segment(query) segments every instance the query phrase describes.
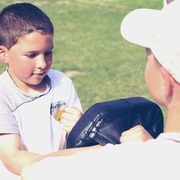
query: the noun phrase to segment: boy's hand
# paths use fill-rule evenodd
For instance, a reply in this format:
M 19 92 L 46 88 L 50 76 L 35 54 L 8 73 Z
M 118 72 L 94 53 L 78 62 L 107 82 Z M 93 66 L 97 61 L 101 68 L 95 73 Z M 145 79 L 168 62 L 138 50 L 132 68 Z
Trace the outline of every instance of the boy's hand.
M 139 125 L 138 125 L 134 127 L 126 131 L 125 131 L 121 134 L 120 141 L 121 143 L 133 141 L 146 141 L 150 139 L 153 139 L 153 137 L 145 130 L 143 126 Z
M 60 121 L 63 125 L 64 130 L 68 133 L 69 133 L 76 123 L 80 118 L 82 116 L 82 112 L 76 108 L 75 107 L 71 107 L 65 106 L 67 107 L 60 108 L 61 113 L 62 112 L 61 116 Z

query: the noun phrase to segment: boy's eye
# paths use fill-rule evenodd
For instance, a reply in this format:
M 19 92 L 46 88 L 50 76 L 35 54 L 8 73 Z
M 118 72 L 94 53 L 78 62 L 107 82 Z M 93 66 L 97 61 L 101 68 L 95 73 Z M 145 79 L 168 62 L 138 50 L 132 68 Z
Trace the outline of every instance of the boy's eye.
M 36 57 L 36 54 L 34 53 L 30 54 L 26 54 L 26 55 L 28 58 L 32 58 Z
M 52 51 L 47 51 L 46 53 L 45 51 L 45 56 L 49 56 L 52 55 Z
M 28 54 L 24 54 L 29 58 L 34 58 L 39 55 L 37 54 L 39 53 L 26 53 Z M 52 55 L 52 51 L 46 51 L 45 53 L 44 51 L 44 56 L 47 56 L 45 57 L 50 56 Z

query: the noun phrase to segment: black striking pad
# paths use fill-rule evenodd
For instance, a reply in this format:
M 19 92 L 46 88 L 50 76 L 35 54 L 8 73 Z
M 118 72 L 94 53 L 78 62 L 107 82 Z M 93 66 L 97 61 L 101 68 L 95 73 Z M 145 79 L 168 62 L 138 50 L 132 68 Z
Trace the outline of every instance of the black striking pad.
M 164 123 L 163 115 L 160 107 L 155 103 L 142 97 L 131 97 L 127 98 L 109 101 L 97 103 L 88 109 L 80 119 L 71 131 L 68 137 L 67 142 L 67 148 L 80 147 L 90 146 L 98 144 L 104 145 L 108 143 L 115 144 L 120 144 L 119 138 L 122 132 L 131 128 L 137 125 L 141 125 L 150 133 L 152 137 L 156 138 L 163 131 Z

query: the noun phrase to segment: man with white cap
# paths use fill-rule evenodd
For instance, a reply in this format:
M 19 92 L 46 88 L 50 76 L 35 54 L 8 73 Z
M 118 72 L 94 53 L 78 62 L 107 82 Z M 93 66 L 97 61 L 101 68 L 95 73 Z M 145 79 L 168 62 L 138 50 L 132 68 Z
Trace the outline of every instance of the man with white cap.
M 166 180 L 179 180 L 180 178 L 179 168 L 180 156 L 180 24 L 179 20 L 180 14 L 180 1 L 176 0 L 163 8 L 162 10 L 144 9 L 135 10 L 128 14 L 123 20 L 121 26 L 121 31 L 122 35 L 126 40 L 146 48 L 148 62 L 145 71 L 145 78 L 149 91 L 154 99 L 160 104 L 166 107 L 168 111 L 166 123 L 166 132 L 161 134 L 157 139 L 152 139 L 145 142 L 139 141 L 128 142 L 118 145 L 111 145 L 109 144 L 97 150 L 90 150 L 86 152 L 75 154 L 71 156 L 62 157 L 53 157 L 45 159 L 36 163 L 33 163 L 25 167 L 22 172 L 22 179 L 25 180 L 57 180 L 64 179 L 68 180 L 72 179 L 85 180 L 96 179 L 109 180 L 130 180 L 134 179 L 143 180 L 161 179 Z
M 166 122 L 166 131 L 176 131 L 180 132 L 180 122 L 178 120 L 176 113 L 180 113 L 180 95 L 179 97 L 180 91 L 180 24 L 178 21 L 178 17 L 180 17 L 180 1 L 176 0 L 163 8 L 161 11 L 157 10 L 143 9 L 134 10 L 125 17 L 121 25 L 121 32 L 123 37 L 127 40 L 133 43 L 146 47 L 148 59 L 154 59 L 153 63 L 155 64 L 161 79 L 157 79 L 159 76 L 151 76 L 154 73 L 148 74 L 149 64 L 153 62 L 148 60 L 147 65 L 145 76 L 148 87 L 150 92 L 156 101 L 163 106 L 167 107 L 168 111 L 168 116 Z

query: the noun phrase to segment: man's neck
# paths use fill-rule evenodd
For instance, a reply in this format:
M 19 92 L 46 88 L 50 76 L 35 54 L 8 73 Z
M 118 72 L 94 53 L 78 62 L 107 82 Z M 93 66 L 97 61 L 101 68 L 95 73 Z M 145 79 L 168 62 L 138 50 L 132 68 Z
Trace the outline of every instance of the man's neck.
M 167 118 L 165 126 L 165 132 L 180 132 L 180 106 L 175 107 L 177 108 L 173 107 L 173 108 L 168 110 Z

